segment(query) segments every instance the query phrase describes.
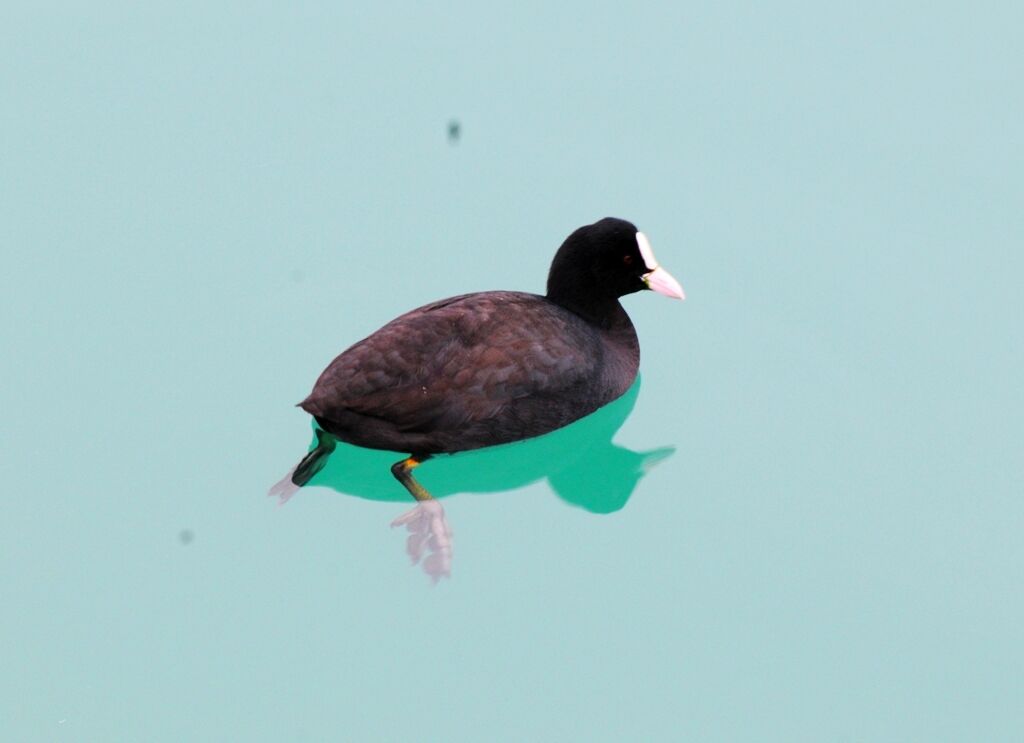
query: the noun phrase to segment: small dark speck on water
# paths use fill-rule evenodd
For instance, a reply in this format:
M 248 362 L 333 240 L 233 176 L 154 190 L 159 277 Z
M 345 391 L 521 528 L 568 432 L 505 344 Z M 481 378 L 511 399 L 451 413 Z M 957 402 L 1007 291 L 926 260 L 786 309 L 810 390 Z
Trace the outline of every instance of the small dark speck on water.
M 455 144 L 459 141 L 461 134 L 461 124 L 456 118 L 449 121 L 447 129 L 449 143 Z
M 193 542 L 195 536 L 193 531 L 189 529 L 184 529 L 179 532 L 178 537 L 179 541 L 184 545 L 188 545 Z

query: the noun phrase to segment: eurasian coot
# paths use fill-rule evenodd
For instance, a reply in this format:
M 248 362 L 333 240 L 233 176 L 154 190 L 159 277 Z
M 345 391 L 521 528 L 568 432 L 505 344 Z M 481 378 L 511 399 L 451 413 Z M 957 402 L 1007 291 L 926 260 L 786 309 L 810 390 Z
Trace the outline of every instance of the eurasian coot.
M 538 436 L 571 423 L 622 395 L 636 378 L 640 349 L 634 327 L 618 300 L 623 295 L 646 289 L 683 300 L 685 294 L 676 280 L 657 264 L 646 236 L 627 220 L 607 218 L 573 231 L 556 253 L 548 276 L 546 296 L 519 292 L 495 291 L 461 295 L 429 304 L 400 316 L 339 355 L 321 374 L 311 394 L 299 405 L 318 421 L 317 445 L 296 467 L 290 479 L 299 487 L 319 472 L 338 439 L 363 447 L 411 453 L 392 467 L 392 472 L 417 500 L 427 500 L 430 494 L 412 477 L 412 469 L 434 454 L 469 450 Z

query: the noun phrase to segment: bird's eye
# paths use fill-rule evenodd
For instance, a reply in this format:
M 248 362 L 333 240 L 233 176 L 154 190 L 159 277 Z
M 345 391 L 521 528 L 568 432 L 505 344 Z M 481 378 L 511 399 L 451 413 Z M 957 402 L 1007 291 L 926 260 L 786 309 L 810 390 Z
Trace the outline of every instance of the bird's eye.
M 623 256 L 623 263 L 628 266 L 632 264 L 633 260 L 633 256 L 628 254 Z

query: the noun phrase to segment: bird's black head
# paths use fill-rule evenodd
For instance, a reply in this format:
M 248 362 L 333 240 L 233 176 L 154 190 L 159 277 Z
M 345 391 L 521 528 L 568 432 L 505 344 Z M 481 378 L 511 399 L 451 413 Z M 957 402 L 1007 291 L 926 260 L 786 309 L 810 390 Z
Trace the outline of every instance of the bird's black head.
M 612 311 L 619 297 L 645 289 L 650 289 L 674 298 L 684 299 L 682 288 L 666 271 L 658 266 L 646 237 L 631 223 L 625 220 L 609 217 L 577 229 L 566 239 L 556 254 L 550 269 L 547 285 L 547 295 L 549 299 L 590 319 L 597 319 Z

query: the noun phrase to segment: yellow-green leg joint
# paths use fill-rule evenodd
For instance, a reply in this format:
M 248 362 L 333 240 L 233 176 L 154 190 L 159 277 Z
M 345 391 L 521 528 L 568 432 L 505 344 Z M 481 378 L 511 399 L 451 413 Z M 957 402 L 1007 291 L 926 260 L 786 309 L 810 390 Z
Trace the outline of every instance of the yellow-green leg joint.
M 391 468 L 392 473 L 395 477 L 410 493 L 417 501 L 424 501 L 433 499 L 430 493 L 412 476 L 412 470 L 419 466 L 422 462 L 428 460 L 430 455 L 413 455 L 394 464 Z

